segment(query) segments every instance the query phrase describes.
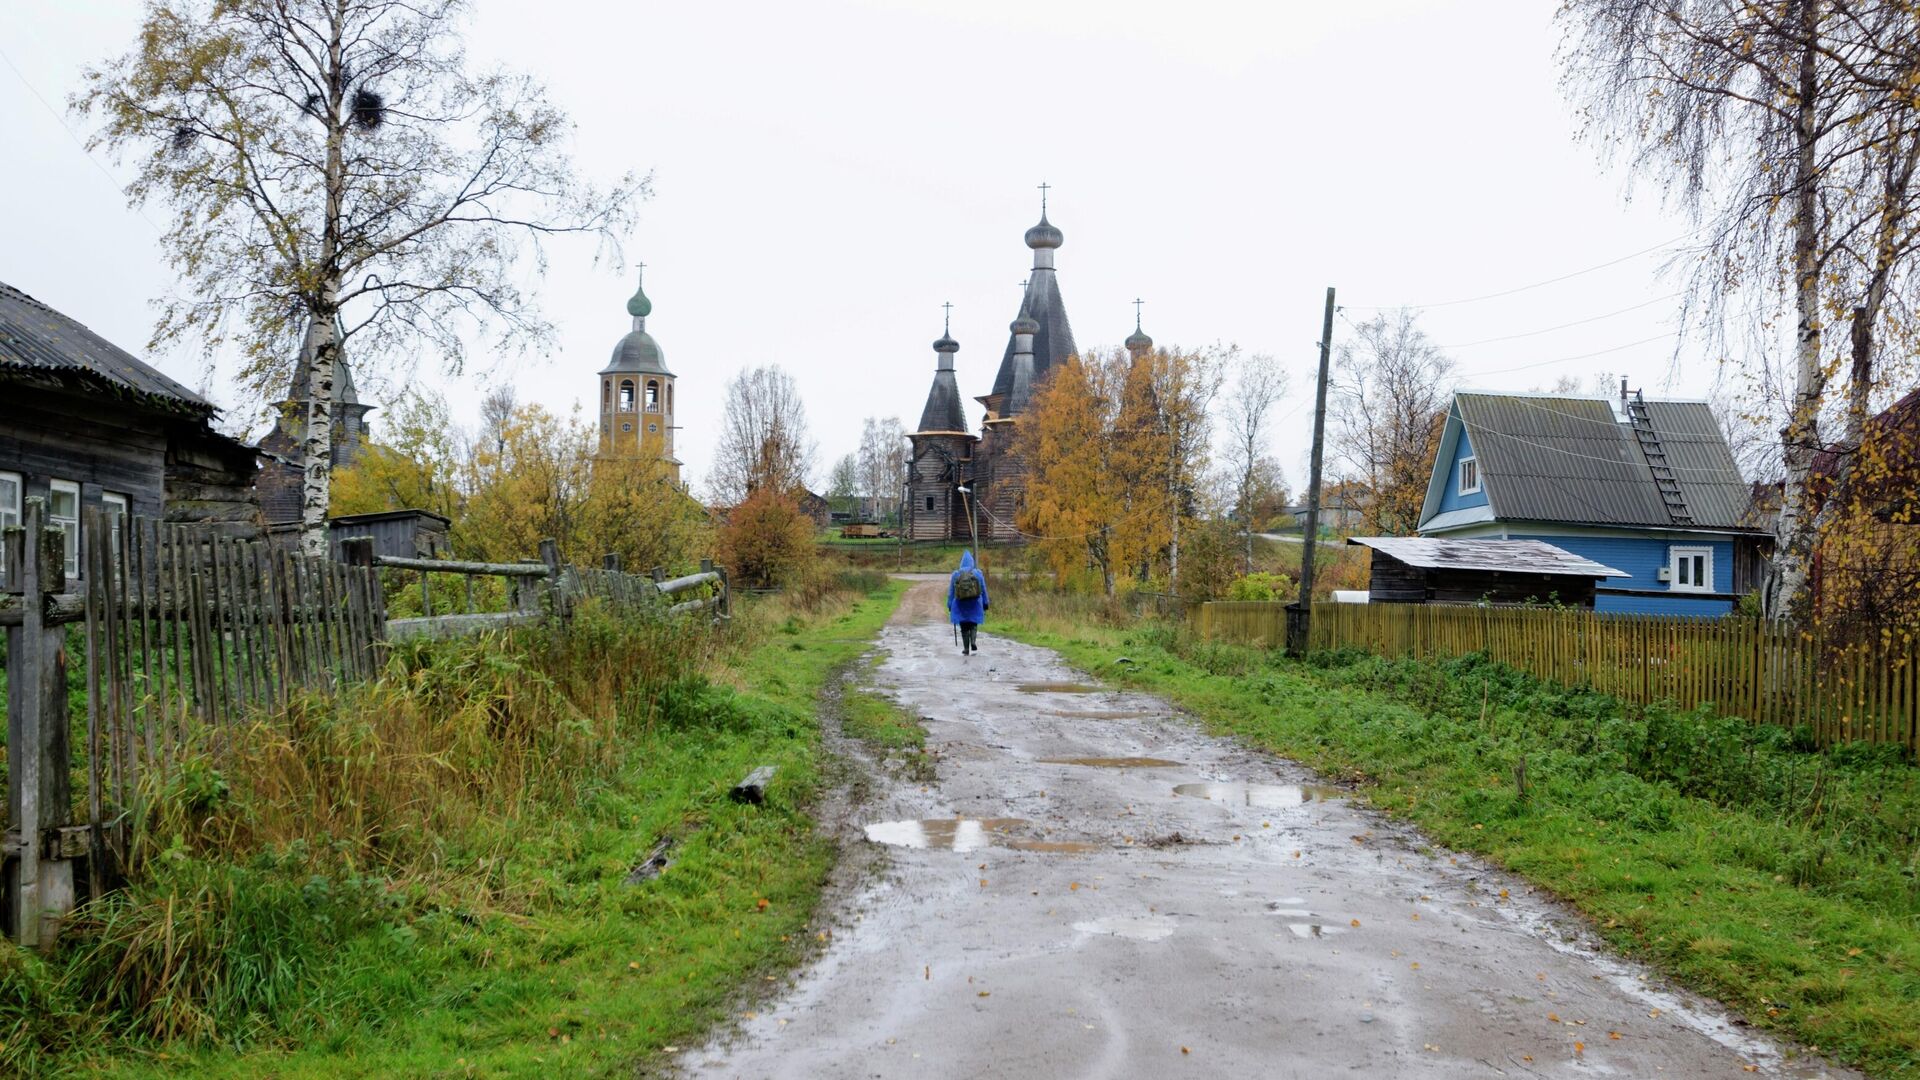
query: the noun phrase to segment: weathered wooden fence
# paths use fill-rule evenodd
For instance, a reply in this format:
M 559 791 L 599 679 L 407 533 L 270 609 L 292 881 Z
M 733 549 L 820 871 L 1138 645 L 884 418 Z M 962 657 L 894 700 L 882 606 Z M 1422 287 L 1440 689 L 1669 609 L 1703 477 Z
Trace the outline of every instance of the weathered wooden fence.
M 1920 644 L 1912 638 L 1845 644 L 1783 624 L 1738 617 L 1694 618 L 1597 613 L 1589 610 L 1450 605 L 1316 603 L 1313 608 L 1311 648 L 1358 647 L 1384 656 L 1455 657 L 1477 653 L 1564 685 L 1589 687 L 1633 703 L 1671 702 L 1684 710 L 1707 704 L 1722 714 L 1783 726 L 1808 725 L 1821 743 L 1861 740 L 1895 742 L 1920 752 Z M 1277 646 L 1284 638 L 1285 604 L 1228 604 L 1197 605 L 1189 620 L 1196 633 L 1218 639 Z
M 414 636 L 448 637 L 541 620 L 564 620 L 583 599 L 662 616 L 729 611 L 726 572 L 709 564 L 682 578 L 624 573 L 611 555 L 599 569 L 565 565 L 551 541 L 542 543 L 541 561 L 499 564 L 377 557 L 365 539 L 342 544 L 343 561 L 296 555 L 263 540 L 246 541 L 187 526 L 86 511 L 80 581 L 65 579 L 62 534 L 49 526 L 41 500 L 29 499 L 22 526 L 0 533 L 0 624 L 7 632 L 6 830 L 0 849 L 7 930 L 21 944 L 38 944 L 81 895 L 100 896 L 127 864 L 128 844 L 144 797 L 182 753 L 245 716 L 267 713 L 301 693 L 327 692 L 377 676 L 389 642 Z M 505 612 L 473 612 L 473 589 L 464 589 L 468 611 L 435 615 L 427 591 L 429 575 L 502 576 L 511 581 Z M 382 574 L 419 574 L 425 616 L 390 620 Z M 81 727 L 68 697 L 67 631 L 79 625 L 86 713 Z

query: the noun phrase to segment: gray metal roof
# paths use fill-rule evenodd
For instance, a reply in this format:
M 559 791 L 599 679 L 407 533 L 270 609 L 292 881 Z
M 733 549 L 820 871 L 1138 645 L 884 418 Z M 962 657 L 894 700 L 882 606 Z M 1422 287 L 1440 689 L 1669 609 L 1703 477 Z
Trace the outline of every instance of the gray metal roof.
M 1511 572 L 1597 578 L 1631 576 L 1624 572 L 1576 555 L 1542 541 L 1430 537 L 1351 537 L 1347 543 L 1372 548 L 1410 566 L 1433 569 L 1455 569 Z
M 629 373 L 672 375 L 664 363 L 664 354 L 655 340 L 642 328 L 636 328 L 623 337 L 614 350 L 607 366 L 601 370 L 600 374 Z
M 203 415 L 214 412 L 214 406 L 199 395 L 75 321 L 6 283 L 0 283 L 0 374 L 30 373 L 83 382 L 96 388 L 124 391 L 161 407 Z
M 1470 439 L 1488 499 L 1498 519 L 1669 528 L 1674 525 L 1631 427 L 1617 420 L 1610 402 L 1601 398 L 1462 392 L 1455 394 L 1455 407 Z M 1707 404 L 1702 402 L 1648 401 L 1648 417 L 1671 464 L 1694 522 L 1691 528 L 1742 529 L 1748 491 Z
M 1032 380 L 1036 388 L 1050 369 L 1077 351 L 1056 278 L 1056 271 L 1051 268 L 1034 268 L 1029 278 L 1022 306 L 1027 315 L 1037 323 L 1038 329 L 1034 334 Z M 1005 397 L 1013 390 L 1014 336 L 1011 332 L 990 395 Z M 1010 409 L 1002 415 L 1015 415 Z
M 968 430 L 963 401 L 954 371 L 949 369 L 937 371 L 916 433 L 937 432 L 964 432 Z

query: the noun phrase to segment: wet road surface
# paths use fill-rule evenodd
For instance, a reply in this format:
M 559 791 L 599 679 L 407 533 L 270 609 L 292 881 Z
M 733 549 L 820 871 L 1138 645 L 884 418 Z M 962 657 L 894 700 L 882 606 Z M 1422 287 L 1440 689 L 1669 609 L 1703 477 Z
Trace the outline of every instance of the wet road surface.
M 1093 688 L 1053 653 L 982 633 L 980 653 L 963 659 L 942 619 L 943 581 L 918 584 L 879 641 L 886 654 L 875 684 L 923 717 L 940 762 L 935 783 L 885 777 L 845 826 L 848 843 L 889 851 L 885 867 L 845 893 L 825 952 L 785 990 L 679 1063 L 692 1075 L 724 1077 L 1689 1077 L 1858 1077 L 1783 1050 L 1710 1005 L 1597 948 L 1578 922 L 1515 878 L 1425 842 L 1416 831 L 1365 810 L 1303 768 L 1208 735 L 1150 696 Z

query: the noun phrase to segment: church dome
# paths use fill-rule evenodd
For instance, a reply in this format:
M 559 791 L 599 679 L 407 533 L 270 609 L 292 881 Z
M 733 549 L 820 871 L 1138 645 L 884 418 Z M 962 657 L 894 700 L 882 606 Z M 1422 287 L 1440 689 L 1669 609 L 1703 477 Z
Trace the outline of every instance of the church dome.
M 1029 335 L 1037 334 L 1040 329 L 1039 323 L 1030 316 L 1023 307 L 1022 311 L 1010 325 L 1010 332 L 1016 335 L 1024 334 Z
M 643 288 L 637 285 L 636 292 L 626 303 L 626 309 L 629 315 L 636 318 L 643 318 L 651 314 L 652 305 L 650 300 L 644 293 Z
M 1153 339 L 1137 327 L 1135 331 L 1126 338 L 1124 344 L 1129 351 L 1149 349 L 1153 344 Z
M 1025 243 L 1031 249 L 1056 249 L 1062 246 L 1064 241 L 1062 232 L 1048 221 L 1044 211 L 1040 222 L 1025 232 Z
M 932 346 L 935 351 L 941 353 L 956 353 L 959 348 L 959 343 L 944 333 L 943 336 L 935 341 Z
M 614 349 L 609 363 L 601 374 L 628 372 L 671 375 L 665 365 L 663 352 L 655 340 L 644 330 L 636 329 L 624 336 Z

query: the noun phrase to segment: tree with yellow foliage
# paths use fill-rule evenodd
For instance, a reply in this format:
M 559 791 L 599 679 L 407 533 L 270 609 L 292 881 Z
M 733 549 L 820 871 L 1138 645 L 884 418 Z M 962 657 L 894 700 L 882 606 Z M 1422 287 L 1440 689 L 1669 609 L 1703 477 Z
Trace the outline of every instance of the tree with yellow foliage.
M 1096 358 L 1070 357 L 1051 372 L 1020 421 L 1018 436 L 1030 466 L 1025 502 L 1018 519 L 1019 528 L 1031 536 L 1059 582 L 1089 564 L 1099 573 L 1105 594 L 1115 593 L 1114 527 L 1126 513 L 1126 478 L 1115 466 L 1116 428 L 1121 395 L 1115 364 Z

